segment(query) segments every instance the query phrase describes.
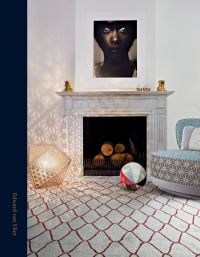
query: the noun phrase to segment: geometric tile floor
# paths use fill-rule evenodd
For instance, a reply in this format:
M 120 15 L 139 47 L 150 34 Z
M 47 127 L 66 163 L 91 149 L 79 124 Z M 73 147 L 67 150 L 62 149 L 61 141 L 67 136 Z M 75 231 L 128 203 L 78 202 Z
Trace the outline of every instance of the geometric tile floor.
M 200 256 L 200 200 L 187 199 L 175 196 L 162 192 L 155 186 L 149 182 L 141 189 L 135 192 L 128 191 L 122 187 L 119 181 L 119 177 L 98 177 L 80 177 L 66 180 L 62 185 L 54 187 L 39 189 L 34 189 L 30 184 L 28 188 L 28 257 L 35 257 L 129 257 L 195 257 Z

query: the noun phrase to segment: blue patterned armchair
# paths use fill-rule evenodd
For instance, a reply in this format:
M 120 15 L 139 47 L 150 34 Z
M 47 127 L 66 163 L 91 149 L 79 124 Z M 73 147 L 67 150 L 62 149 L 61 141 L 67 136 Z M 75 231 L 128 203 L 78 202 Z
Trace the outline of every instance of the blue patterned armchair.
M 178 121 L 176 125 L 176 137 L 179 150 L 170 150 L 160 151 L 152 153 L 151 160 L 151 181 L 156 185 L 162 190 L 172 193 L 185 196 L 192 197 L 200 196 L 200 150 L 181 150 L 181 143 L 182 139 L 183 129 L 186 126 L 200 127 L 200 119 L 192 119 L 183 119 Z

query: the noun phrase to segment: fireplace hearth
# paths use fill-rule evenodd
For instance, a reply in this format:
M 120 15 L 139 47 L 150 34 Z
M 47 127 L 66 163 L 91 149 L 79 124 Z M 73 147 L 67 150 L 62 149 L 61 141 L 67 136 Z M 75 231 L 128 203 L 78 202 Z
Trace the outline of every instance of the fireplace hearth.
M 84 120 L 91 119 L 96 119 L 114 118 L 118 119 L 122 118 L 130 120 L 133 118 L 144 119 L 146 123 L 145 130 L 146 137 L 145 142 L 145 147 L 141 152 L 138 148 L 140 158 L 145 158 L 144 164 L 146 168 L 148 176 L 150 175 L 150 161 L 151 153 L 158 150 L 162 150 L 166 149 L 166 131 L 167 109 L 167 96 L 171 95 L 173 91 L 155 92 L 126 91 L 122 92 L 61 92 L 57 94 L 64 98 L 63 123 L 63 134 L 64 132 L 63 144 L 64 150 L 71 159 L 71 167 L 68 173 L 69 176 L 84 176 L 84 167 L 90 158 L 95 157 L 84 151 L 85 140 L 87 140 L 87 136 L 84 133 Z M 120 133 L 117 134 L 123 135 L 124 134 L 130 136 L 128 132 L 123 133 L 126 126 L 119 127 Z M 95 151 L 95 146 L 92 146 L 92 154 L 96 154 L 100 146 L 98 144 Z M 113 140 L 110 136 L 108 137 L 102 138 L 102 141 Z M 144 135 L 137 137 L 141 139 L 145 137 Z M 136 146 L 135 138 L 131 138 Z M 112 128 L 113 132 L 110 135 L 114 134 L 115 129 Z M 103 168 L 98 168 L 97 170 L 103 170 Z M 123 138 L 120 138 L 115 141 L 121 140 Z M 103 135 L 107 134 L 104 131 Z M 120 121 L 119 124 L 124 123 Z M 97 142 L 100 137 L 99 135 Z M 115 144 L 114 140 L 112 143 Z M 143 143 L 138 144 L 142 145 Z

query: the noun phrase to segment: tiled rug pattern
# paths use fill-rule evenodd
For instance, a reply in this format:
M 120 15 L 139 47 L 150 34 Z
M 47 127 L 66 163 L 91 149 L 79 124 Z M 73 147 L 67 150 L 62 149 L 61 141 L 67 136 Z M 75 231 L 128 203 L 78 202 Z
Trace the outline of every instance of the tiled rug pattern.
M 121 186 L 118 177 L 81 177 L 77 178 L 68 178 L 62 186 L 36 190 L 30 185 L 28 189 L 28 257 L 71 257 L 141 257 L 195 257 L 200 256 L 200 200 L 185 199 L 165 193 L 157 189 L 153 184 L 149 182 L 141 189 L 135 192 L 128 191 Z

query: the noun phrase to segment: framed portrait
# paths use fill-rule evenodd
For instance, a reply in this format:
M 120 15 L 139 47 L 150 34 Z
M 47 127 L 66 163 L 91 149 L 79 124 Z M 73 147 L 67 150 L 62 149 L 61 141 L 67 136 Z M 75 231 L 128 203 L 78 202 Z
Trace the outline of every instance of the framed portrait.
M 145 84 L 145 18 L 143 12 L 119 13 L 87 13 L 84 24 L 80 24 L 76 26 L 76 44 L 75 67 L 75 91 L 124 91 L 139 87 Z

